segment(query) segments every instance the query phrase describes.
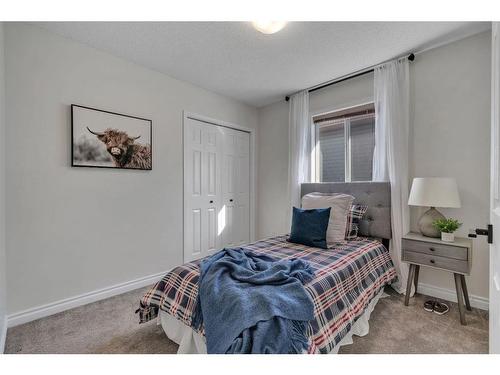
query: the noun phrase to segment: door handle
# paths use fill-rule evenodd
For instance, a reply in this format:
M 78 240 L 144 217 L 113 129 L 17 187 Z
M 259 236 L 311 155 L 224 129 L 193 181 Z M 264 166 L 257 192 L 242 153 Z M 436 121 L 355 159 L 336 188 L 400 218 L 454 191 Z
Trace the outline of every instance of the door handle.
M 209 201 L 210 205 L 211 204 L 215 202 L 212 200 Z
M 470 230 L 469 234 L 468 235 L 469 238 L 477 238 L 478 235 L 487 236 L 487 242 L 490 244 L 494 243 L 493 242 L 493 228 L 492 224 L 488 224 L 487 229 L 476 228 L 475 230 Z
M 228 200 L 231 202 L 233 202 L 233 199 Z

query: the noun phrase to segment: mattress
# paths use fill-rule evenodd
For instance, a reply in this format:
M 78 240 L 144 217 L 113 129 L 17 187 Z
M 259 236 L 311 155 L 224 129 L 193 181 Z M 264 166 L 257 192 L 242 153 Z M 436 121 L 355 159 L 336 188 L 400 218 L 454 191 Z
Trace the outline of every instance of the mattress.
M 276 259 L 300 258 L 308 262 L 315 272 L 315 277 L 304 286 L 314 304 L 315 319 L 309 322 L 307 333 L 309 340 L 309 353 L 330 353 L 349 333 L 353 325 L 364 313 L 371 302 L 384 286 L 396 281 L 396 273 L 388 251 L 378 240 L 366 238 L 348 241 L 329 249 L 320 249 L 288 242 L 285 236 L 279 236 L 242 246 L 258 254 L 265 254 Z M 145 294 L 140 303 L 140 321 L 145 322 L 157 317 L 160 310 L 190 327 L 198 290 L 199 268 L 200 259 L 175 268 L 169 272 Z M 203 336 L 205 332 L 202 327 L 195 332 Z
M 178 349 L 177 354 L 207 354 L 206 341 L 205 337 L 195 331 L 191 328 L 164 311 L 160 310 L 159 313 L 158 325 L 161 325 L 168 338 L 178 344 Z M 356 320 L 347 334 L 343 338 L 328 354 L 338 354 L 340 347 L 353 344 L 353 336 L 364 336 L 369 333 L 369 319 L 379 300 L 388 296 L 381 290 L 371 301 L 363 314 Z

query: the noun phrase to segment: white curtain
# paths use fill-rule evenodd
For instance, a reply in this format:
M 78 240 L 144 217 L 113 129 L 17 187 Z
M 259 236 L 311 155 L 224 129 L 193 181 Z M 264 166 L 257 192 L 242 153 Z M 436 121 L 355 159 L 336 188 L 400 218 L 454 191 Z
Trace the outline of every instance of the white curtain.
M 405 288 L 408 277 L 408 266 L 401 261 L 401 237 L 409 231 L 409 209 L 408 205 L 409 183 L 408 163 L 409 131 L 409 61 L 405 58 L 396 61 L 392 61 L 375 68 L 374 73 L 374 100 L 376 114 L 375 127 L 375 146 L 373 162 L 373 181 L 389 181 L 391 186 L 391 199 L 392 237 L 390 251 L 399 279 L 398 283 L 393 284 L 394 289 L 401 293 L 405 292 Z
M 290 229 L 292 206 L 300 207 L 300 184 L 304 182 L 309 182 L 310 178 L 310 152 L 311 142 L 310 137 L 311 135 L 309 113 L 309 92 L 305 90 L 290 97 L 289 112 L 289 153 L 288 188 L 289 206 L 287 207 L 286 220 L 287 229 Z

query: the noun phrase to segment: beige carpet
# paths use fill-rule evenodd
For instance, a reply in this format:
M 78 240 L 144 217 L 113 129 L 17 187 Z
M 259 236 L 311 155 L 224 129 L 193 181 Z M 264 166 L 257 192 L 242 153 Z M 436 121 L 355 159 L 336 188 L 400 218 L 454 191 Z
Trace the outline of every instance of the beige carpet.
M 138 301 L 146 289 L 140 289 L 125 294 L 77 308 L 45 318 L 8 329 L 5 353 L 176 353 L 177 345 L 168 339 L 156 321 L 141 325 L 137 324 L 137 317 L 134 313 L 138 305 Z M 451 311 L 443 316 L 426 312 L 421 308 L 426 297 L 419 295 L 411 299 L 411 306 L 405 307 L 401 296 L 391 293 L 389 297 L 380 300 L 371 316 L 369 334 L 364 337 L 355 337 L 353 345 L 342 347 L 339 353 L 488 353 L 488 312 L 476 309 L 467 313 L 468 326 L 461 326 L 458 319 L 457 305 L 451 304 Z

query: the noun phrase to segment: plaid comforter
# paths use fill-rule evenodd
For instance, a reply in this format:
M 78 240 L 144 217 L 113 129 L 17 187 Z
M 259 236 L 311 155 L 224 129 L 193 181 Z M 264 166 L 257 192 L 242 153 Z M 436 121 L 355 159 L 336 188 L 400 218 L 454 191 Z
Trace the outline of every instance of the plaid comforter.
M 361 316 L 372 299 L 383 287 L 396 279 L 396 273 L 388 251 L 380 242 L 372 239 L 362 239 L 352 240 L 327 250 L 286 242 L 286 236 L 279 236 L 243 246 L 257 254 L 265 254 L 278 259 L 299 258 L 308 261 L 315 272 L 315 278 L 304 286 L 314 303 L 315 319 L 309 323 L 308 335 L 310 342 L 309 353 L 329 353 L 350 330 L 353 323 Z M 190 327 L 198 290 L 199 268 L 200 259 L 175 268 L 171 271 L 145 294 L 140 303 L 140 323 L 156 318 L 159 308 Z M 198 333 L 204 334 L 202 327 Z

